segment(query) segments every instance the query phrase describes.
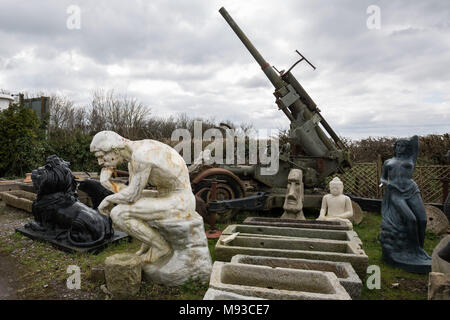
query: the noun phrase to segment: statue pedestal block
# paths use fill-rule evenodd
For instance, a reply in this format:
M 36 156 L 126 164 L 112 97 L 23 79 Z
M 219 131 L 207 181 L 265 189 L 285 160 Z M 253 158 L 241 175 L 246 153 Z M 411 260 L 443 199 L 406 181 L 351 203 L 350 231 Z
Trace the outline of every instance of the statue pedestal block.
M 212 267 L 212 262 L 205 233 L 203 219 L 199 216 L 191 219 L 171 219 L 149 222 L 150 226 L 158 230 L 172 247 L 172 252 L 167 255 L 162 257 L 153 263 L 143 264 L 143 273 L 146 280 L 170 286 L 175 286 L 180 285 L 190 279 L 198 279 L 205 283 L 209 281 Z
M 382 257 L 384 262 L 391 266 L 399 268 L 412 273 L 426 274 L 431 272 L 431 259 L 424 258 L 420 259 L 415 255 L 413 256 L 409 256 L 400 252 L 394 252 L 387 250 L 382 250 Z
M 114 235 L 109 239 L 104 241 L 103 243 L 91 246 L 82 247 L 78 247 L 71 244 L 65 239 L 57 239 L 57 233 L 54 234 L 50 232 L 41 232 L 32 230 L 28 228 L 23 227 L 19 227 L 14 230 L 26 236 L 31 239 L 41 241 L 45 241 L 50 243 L 56 248 L 69 253 L 82 252 L 91 252 L 95 254 L 98 254 L 110 244 L 114 243 L 123 239 L 131 240 L 132 239 L 125 233 L 114 229 Z

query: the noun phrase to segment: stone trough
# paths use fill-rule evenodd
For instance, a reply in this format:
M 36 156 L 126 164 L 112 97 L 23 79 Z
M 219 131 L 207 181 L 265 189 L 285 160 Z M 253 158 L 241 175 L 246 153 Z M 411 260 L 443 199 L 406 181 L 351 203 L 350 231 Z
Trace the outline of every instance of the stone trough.
M 252 225 L 270 226 L 279 227 L 304 228 L 311 229 L 316 229 L 339 230 L 351 230 L 350 226 L 343 222 L 337 221 L 328 221 L 306 220 L 286 219 L 276 218 L 254 217 L 249 217 L 244 220 L 243 224 Z
M 203 298 L 203 300 L 266 300 L 266 299 L 242 295 L 231 292 L 209 288 L 206 292 Z
M 314 239 L 276 238 L 266 238 L 251 236 L 242 236 L 238 235 L 231 241 L 224 243 L 224 241 L 230 235 L 222 235 L 216 244 L 215 251 L 216 260 L 221 261 L 230 261 L 234 255 L 241 254 L 256 256 L 264 256 L 307 259 L 340 262 L 349 262 L 352 266 L 360 278 L 364 280 L 368 263 L 368 257 L 362 249 L 356 243 L 349 241 Z
M 261 265 L 273 268 L 302 269 L 303 270 L 313 270 L 334 273 L 338 279 L 340 283 L 354 300 L 359 299 L 362 288 L 362 283 L 350 263 L 344 262 L 337 262 L 303 259 L 283 258 L 259 256 L 239 255 L 235 255 L 231 260 L 232 263 L 257 265 Z
M 9 191 L 0 192 L 0 196 L 3 201 L 8 205 L 16 208 L 24 210 L 30 213 L 32 212 L 32 205 L 37 196 L 35 193 L 29 192 L 22 190 L 13 190 Z
M 323 272 L 319 271 L 273 268 L 265 266 L 214 262 L 210 283 L 210 288 L 246 296 L 267 299 L 312 300 L 349 300 L 351 299 L 347 292 L 339 282 L 335 274 L 331 272 Z
M 347 241 L 351 241 L 357 244 L 362 248 L 362 242 L 355 231 L 339 230 L 306 229 L 299 228 L 264 226 L 250 225 L 230 225 L 221 233 L 224 235 L 230 235 L 239 232 L 239 235 L 244 236 L 272 238 L 309 238 L 333 240 Z

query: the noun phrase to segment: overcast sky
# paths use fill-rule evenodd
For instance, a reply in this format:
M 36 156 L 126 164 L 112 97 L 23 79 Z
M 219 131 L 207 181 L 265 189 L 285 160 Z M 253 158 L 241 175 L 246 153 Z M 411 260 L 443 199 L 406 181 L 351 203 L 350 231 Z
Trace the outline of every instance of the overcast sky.
M 269 63 L 281 70 L 289 67 L 298 57 L 294 50 L 299 50 L 317 67 L 315 71 L 305 64 L 298 65 L 293 72 L 321 110 L 323 115 L 339 135 L 356 139 L 371 136 L 406 136 L 450 132 L 450 0 L 406 1 L 325 0 L 229 1 L 205 0 L 49 1 L 0 0 L 0 88 L 14 92 L 46 92 L 66 95 L 80 106 L 88 103 L 95 89 L 112 89 L 137 98 L 151 109 L 154 115 L 167 116 L 184 112 L 193 116 L 254 123 L 255 128 L 277 129 L 288 127 L 288 120 L 274 103 L 273 88 L 251 56 L 217 10 L 223 5 Z M 80 29 L 69 29 L 66 22 L 75 22 L 68 9 L 73 4 L 80 8 Z M 367 10 L 371 4 L 380 8 L 380 29 L 373 28 L 376 16 Z

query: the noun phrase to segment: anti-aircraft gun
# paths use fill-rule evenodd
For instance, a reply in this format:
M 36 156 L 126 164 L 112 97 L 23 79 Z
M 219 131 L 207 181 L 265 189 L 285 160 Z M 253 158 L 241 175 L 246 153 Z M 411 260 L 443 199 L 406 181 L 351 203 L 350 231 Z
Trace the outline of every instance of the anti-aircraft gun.
M 276 175 L 265 175 L 261 174 L 262 165 L 236 166 L 221 165 L 218 170 L 226 170 L 231 172 L 233 176 L 247 182 L 239 181 L 236 185 L 245 185 L 248 191 L 265 191 L 270 195 L 266 202 L 266 208 L 282 207 L 284 199 L 288 173 L 293 167 L 303 170 L 303 180 L 305 187 L 305 194 L 304 207 L 320 207 L 320 200 L 322 196 L 316 192 L 325 187 L 325 178 L 337 172 L 344 172 L 351 164 L 348 150 L 321 114 L 315 103 L 291 72 L 298 63 L 304 61 L 314 68 L 310 61 L 297 51 L 301 58 L 286 71 L 279 71 L 265 60 L 225 9 L 218 10 L 260 66 L 262 70 L 275 88 L 274 94 L 278 108 L 290 119 L 289 142 L 290 148 L 280 153 L 279 158 L 279 169 Z M 245 188 L 240 196 L 236 196 L 237 198 L 246 194 Z M 194 181 L 194 192 L 200 189 L 195 187 Z

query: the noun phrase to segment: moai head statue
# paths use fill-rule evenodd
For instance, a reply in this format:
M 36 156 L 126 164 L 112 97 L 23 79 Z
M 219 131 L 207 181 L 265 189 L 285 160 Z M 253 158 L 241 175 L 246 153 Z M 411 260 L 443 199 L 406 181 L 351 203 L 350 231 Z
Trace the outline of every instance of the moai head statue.
M 336 177 L 332 179 L 329 184 L 330 189 L 330 193 L 334 196 L 338 196 L 342 194 L 343 194 L 343 188 L 344 190 L 343 182 L 338 178 L 340 177 Z
M 299 169 L 292 169 L 289 173 L 288 177 L 287 192 L 283 208 L 287 212 L 298 212 L 302 210 L 303 204 L 303 194 L 302 171 Z

